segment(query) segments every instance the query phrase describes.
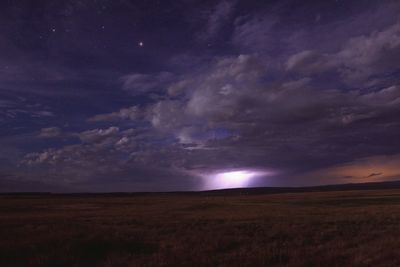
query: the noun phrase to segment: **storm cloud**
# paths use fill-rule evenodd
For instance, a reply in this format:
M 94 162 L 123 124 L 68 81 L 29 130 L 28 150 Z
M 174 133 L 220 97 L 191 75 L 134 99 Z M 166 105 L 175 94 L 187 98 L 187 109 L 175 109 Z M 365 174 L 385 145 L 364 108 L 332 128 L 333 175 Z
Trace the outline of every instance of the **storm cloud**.
M 129 38 L 143 42 L 144 46 L 125 46 L 127 38 L 115 39 L 115 32 L 106 30 L 105 22 L 98 26 L 94 34 L 98 40 L 106 37 L 104 44 L 120 50 L 108 55 L 106 47 L 87 53 L 86 43 L 77 46 L 76 53 L 88 56 L 87 60 L 80 65 L 77 59 L 69 64 L 62 60 L 47 63 L 44 75 L 55 76 L 49 72 L 54 64 L 63 71 L 62 79 L 50 80 L 40 77 L 25 84 L 34 86 L 26 94 L 18 97 L 16 92 L 26 91 L 13 72 L 7 71 L 1 75 L 7 78 L 0 103 L 1 121 L 8 123 L 9 130 L 2 134 L 4 140 L 14 140 L 9 148 L 15 153 L 0 155 L 8 163 L 7 173 L 48 185 L 66 187 L 70 190 L 125 191 L 199 190 L 203 188 L 203 174 L 227 170 L 256 170 L 263 174 L 252 186 L 306 185 L 398 179 L 397 163 L 400 153 L 400 86 L 399 82 L 400 22 L 396 11 L 400 6 L 396 1 L 382 1 L 363 5 L 361 9 L 356 8 L 361 2 L 328 1 L 316 4 L 309 0 L 300 8 L 309 10 L 304 14 L 295 11 L 296 1 L 275 2 L 261 6 L 254 3 L 220 1 L 215 6 L 194 1 L 182 16 L 178 5 L 170 4 L 167 9 L 159 7 L 151 11 L 167 20 L 166 26 L 146 25 L 143 17 L 137 19 L 142 38 L 132 34 Z M 134 2 L 128 4 L 118 1 L 111 5 L 121 18 L 121 26 L 115 31 L 123 33 L 129 30 L 128 15 L 142 9 L 149 9 Z M 61 40 L 66 36 L 51 37 L 47 37 L 53 50 L 58 46 L 65 49 L 54 53 L 62 59 L 69 56 Z M 24 48 L 8 42 L 1 45 L 9 50 L 20 49 L 33 57 L 41 57 L 33 47 Z M 78 12 L 71 9 L 71 15 L 62 19 L 63 24 L 83 25 Z M 79 31 L 75 33 L 89 43 L 92 37 Z M 0 40 L 12 38 L 8 32 L 0 32 Z M 201 11 L 198 16 L 190 16 L 195 8 Z M 89 20 L 90 12 L 80 7 Z M 85 5 L 98 7 L 95 3 L 87 1 Z M 64 25 L 58 30 L 74 30 Z M 18 141 L 28 135 L 31 141 Z M 178 22 L 172 19 L 171 14 L 178 16 Z M 373 22 L 366 17 L 377 18 Z M 61 21 L 53 19 L 54 25 Z M 104 2 L 106 9 L 111 7 Z

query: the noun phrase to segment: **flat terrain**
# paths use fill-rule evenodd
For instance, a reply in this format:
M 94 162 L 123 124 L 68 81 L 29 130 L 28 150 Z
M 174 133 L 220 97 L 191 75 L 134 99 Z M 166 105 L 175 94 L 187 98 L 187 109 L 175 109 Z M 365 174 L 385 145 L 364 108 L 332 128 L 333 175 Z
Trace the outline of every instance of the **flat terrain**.
M 0 266 L 211 266 L 400 266 L 400 189 L 388 190 L 378 190 L 241 195 L 237 194 L 222 195 L 202 194 L 103 195 L 0 195 Z

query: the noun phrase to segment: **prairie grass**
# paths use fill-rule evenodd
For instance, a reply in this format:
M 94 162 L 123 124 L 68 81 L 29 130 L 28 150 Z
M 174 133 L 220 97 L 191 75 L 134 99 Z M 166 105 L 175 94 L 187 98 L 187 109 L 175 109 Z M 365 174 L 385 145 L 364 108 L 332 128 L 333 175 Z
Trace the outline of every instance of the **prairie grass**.
M 255 195 L 160 194 L 148 195 L 82 195 L 0 195 L 0 266 L 102 266 L 106 267 L 127 266 L 400 266 L 400 190 L 322 192 Z

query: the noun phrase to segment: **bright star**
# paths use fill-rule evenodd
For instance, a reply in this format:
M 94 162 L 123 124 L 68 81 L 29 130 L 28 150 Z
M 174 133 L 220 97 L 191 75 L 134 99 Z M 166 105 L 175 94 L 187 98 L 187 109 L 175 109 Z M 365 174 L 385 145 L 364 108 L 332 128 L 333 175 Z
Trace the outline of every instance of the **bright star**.
M 145 46 L 143 45 L 145 44 L 141 41 L 137 44 L 141 47 Z

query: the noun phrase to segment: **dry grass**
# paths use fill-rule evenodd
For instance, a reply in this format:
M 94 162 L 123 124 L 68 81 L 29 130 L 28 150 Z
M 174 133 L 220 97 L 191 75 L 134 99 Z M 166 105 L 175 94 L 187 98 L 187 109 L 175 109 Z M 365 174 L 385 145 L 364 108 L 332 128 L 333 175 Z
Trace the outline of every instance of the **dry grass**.
M 400 190 L 379 190 L 375 191 L 360 191 L 241 196 L 169 195 L 135 196 L 0 196 L 0 266 L 154 266 L 400 266 Z

